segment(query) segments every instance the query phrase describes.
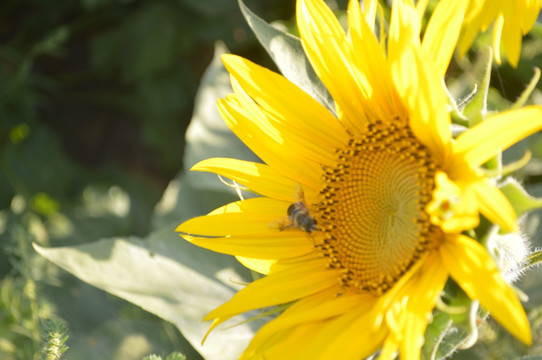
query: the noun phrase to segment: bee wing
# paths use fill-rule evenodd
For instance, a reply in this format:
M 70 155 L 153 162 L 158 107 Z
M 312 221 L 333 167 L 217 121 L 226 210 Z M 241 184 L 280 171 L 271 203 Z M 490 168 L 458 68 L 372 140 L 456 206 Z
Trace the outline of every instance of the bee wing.
M 292 226 L 290 218 L 288 216 L 284 216 L 284 217 L 279 218 L 270 222 L 268 226 L 271 229 L 277 229 L 282 231 L 283 230 L 287 228 Z
M 298 183 L 296 183 L 295 192 L 294 194 L 295 202 L 303 202 L 303 204 L 305 200 L 304 197 L 304 192 L 300 184 Z

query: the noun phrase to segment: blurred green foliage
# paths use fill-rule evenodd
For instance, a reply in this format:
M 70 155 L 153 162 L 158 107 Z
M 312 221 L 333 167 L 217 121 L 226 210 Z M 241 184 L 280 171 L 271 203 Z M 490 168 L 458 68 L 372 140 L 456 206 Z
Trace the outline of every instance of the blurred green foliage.
M 38 0 L 7 0 L 0 3 L 0 250 L 0 359 L 40 359 L 42 339 L 50 335 L 47 319 L 61 319 L 68 325 L 67 357 L 75 359 L 134 359 L 150 353 L 165 354 L 175 350 L 191 348 L 174 326 L 128 303 L 83 283 L 52 265 L 33 251 L 31 242 L 52 246 L 83 244 L 105 237 L 134 235 L 145 236 L 151 231 L 151 215 L 166 186 L 182 168 L 184 134 L 190 120 L 199 79 L 212 58 L 215 41 L 222 40 L 231 48 L 261 62 L 270 62 L 244 23 L 236 1 L 208 0 L 61 0 L 53 2 Z M 265 2 L 252 1 L 254 8 L 277 19 L 292 18 L 294 7 L 290 1 L 274 0 Z M 190 359 L 200 357 L 193 351 L 187 351 Z
M 166 360 L 186 360 L 186 357 L 183 355 L 177 352 L 176 352 L 168 355 L 165 359 Z M 163 357 L 152 354 L 152 355 L 145 356 L 142 360 L 162 360 L 162 358 Z
M 46 323 L 45 329 L 46 333 L 42 338 L 41 351 L 41 356 L 40 360 L 57 360 L 61 358 L 62 354 L 68 350 L 68 348 L 65 344 L 66 340 L 68 339 L 67 330 L 63 324 L 58 321 L 53 320 Z

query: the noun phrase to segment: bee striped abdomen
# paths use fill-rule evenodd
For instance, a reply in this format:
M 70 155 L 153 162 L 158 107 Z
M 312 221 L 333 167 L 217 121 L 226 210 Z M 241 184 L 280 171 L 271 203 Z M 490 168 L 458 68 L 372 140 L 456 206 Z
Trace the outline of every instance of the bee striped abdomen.
M 288 215 L 293 226 L 297 227 L 309 233 L 318 230 L 316 221 L 309 212 L 304 202 L 299 201 L 290 205 L 287 211 Z

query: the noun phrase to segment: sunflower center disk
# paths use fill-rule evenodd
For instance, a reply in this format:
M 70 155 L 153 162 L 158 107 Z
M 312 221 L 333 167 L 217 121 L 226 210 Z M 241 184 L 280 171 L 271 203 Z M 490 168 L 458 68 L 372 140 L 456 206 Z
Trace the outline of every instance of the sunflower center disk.
M 429 216 L 424 210 L 432 195 L 436 167 L 426 147 L 413 135 L 408 127 L 399 128 L 393 125 L 370 124 L 365 137 L 351 139 L 347 148 L 337 150 L 338 159 L 336 166 L 324 169 L 324 186 L 320 193 L 321 200 L 316 215 L 325 239 L 316 245 L 329 260 L 331 267 L 342 269 L 341 283 L 345 286 L 380 295 L 388 290 L 436 240 L 438 230 L 430 222 Z

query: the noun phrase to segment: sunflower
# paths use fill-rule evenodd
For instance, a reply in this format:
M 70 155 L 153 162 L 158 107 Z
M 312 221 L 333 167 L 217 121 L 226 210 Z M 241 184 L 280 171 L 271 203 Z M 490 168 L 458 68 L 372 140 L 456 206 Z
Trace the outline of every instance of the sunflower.
M 472 44 L 477 34 L 481 31 L 486 31 L 491 24 L 493 24 L 492 37 L 492 43 L 495 59 L 500 65 L 501 61 L 500 45 L 502 44 L 509 63 L 516 68 L 519 60 L 521 49 L 522 37 L 528 33 L 535 23 L 541 8 L 542 0 L 470 0 L 464 19 L 460 38 L 458 44 L 460 54 L 464 55 Z
M 509 201 L 479 167 L 504 149 L 542 128 L 542 107 L 533 106 L 496 114 L 453 139 L 446 92 L 442 81 L 459 35 L 466 1 L 439 2 L 420 41 L 420 17 L 411 0 L 393 1 L 386 53 L 374 34 L 374 2 L 367 2 L 367 11 L 363 13 L 357 0 L 349 1 L 347 34 L 322 0 L 298 0 L 296 11 L 301 40 L 308 59 L 336 102 L 332 112 L 280 75 L 235 55 L 222 56 L 231 77 L 234 93 L 218 101 L 220 113 L 234 133 L 262 159 L 262 163 L 223 158 L 206 159 L 191 170 L 213 172 L 244 185 L 262 196 L 228 204 L 204 216 L 188 220 L 177 229 L 186 240 L 205 248 L 232 255 L 249 268 L 265 275 L 238 292 L 232 299 L 208 314 L 204 320 L 214 320 L 211 329 L 229 318 L 251 310 L 287 304 L 286 310 L 259 330 L 241 358 L 322 358 L 361 359 L 381 349 L 380 359 L 390 359 L 398 352 L 405 359 L 418 359 L 425 330 L 447 280 L 451 277 L 471 299 L 478 301 L 505 328 L 524 343 L 531 344 L 530 326 L 519 300 L 484 247 L 463 232 L 478 226 L 480 214 L 507 232 L 517 230 L 516 215 Z M 289 214 L 288 224 L 275 226 Z

